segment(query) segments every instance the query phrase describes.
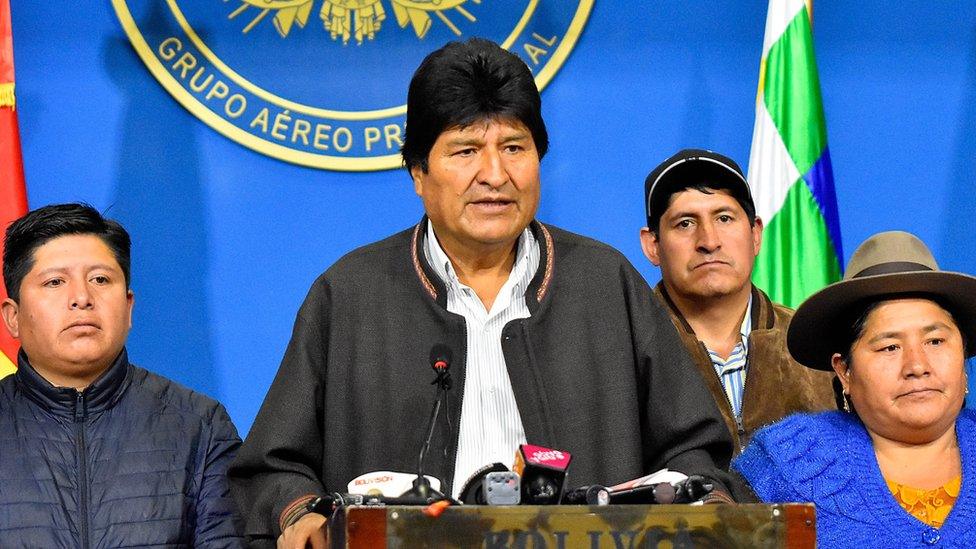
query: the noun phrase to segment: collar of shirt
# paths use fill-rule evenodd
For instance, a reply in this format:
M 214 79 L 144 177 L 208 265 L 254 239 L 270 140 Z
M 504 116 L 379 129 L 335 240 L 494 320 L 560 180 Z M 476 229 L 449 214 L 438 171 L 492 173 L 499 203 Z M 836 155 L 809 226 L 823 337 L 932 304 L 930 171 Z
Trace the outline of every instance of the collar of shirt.
M 744 353 L 748 354 L 748 339 L 752 329 L 752 317 L 753 299 L 751 291 L 750 294 L 746 310 L 740 329 L 740 335 Z
M 752 320 L 751 315 L 753 302 L 751 293 L 740 329 L 740 342 L 736 344 L 728 359 L 724 359 L 711 349 L 706 346 L 709 355 L 717 372 L 720 376 L 724 373 L 747 368 L 748 344 L 749 335 L 752 330 Z M 741 347 L 741 353 L 738 351 Z
M 506 309 L 514 298 L 523 296 L 526 289 L 538 267 L 541 252 L 540 247 L 530 228 L 526 227 L 519 236 L 516 246 L 516 258 L 508 279 L 499 291 L 490 311 L 483 309 L 474 312 L 484 318 L 489 318 Z M 444 282 L 449 292 L 456 295 L 468 293 L 474 295 L 474 291 L 460 281 L 448 256 L 439 244 L 432 223 L 428 222 L 424 250 L 426 258 L 437 276 Z
M 751 293 L 742 323 L 740 327 L 740 341 L 734 348 L 728 359 L 724 359 L 710 349 L 708 351 L 714 368 L 727 397 L 737 424 L 742 428 L 741 420 L 742 400 L 746 375 L 748 367 L 748 339 L 752 326 L 751 314 L 752 310 L 752 298 Z

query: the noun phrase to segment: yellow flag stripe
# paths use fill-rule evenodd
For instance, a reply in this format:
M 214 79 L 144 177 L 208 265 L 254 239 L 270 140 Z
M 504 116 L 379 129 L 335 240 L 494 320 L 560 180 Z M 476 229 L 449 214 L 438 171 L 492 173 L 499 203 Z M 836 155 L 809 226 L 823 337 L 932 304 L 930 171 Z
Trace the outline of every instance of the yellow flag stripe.
M 7 83 L 0 83 L 0 107 L 6 107 L 15 108 L 16 104 L 15 99 L 15 86 L 13 82 L 9 82 Z
M 12 361 L 2 352 L 0 352 L 0 378 L 6 377 L 7 375 L 12 374 L 16 372 L 16 368 Z

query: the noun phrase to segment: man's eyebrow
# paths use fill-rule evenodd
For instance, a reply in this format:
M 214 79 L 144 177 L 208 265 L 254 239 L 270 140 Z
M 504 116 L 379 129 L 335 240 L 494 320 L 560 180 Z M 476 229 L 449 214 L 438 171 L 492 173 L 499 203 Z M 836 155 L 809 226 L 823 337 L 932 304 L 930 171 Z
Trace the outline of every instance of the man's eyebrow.
M 941 329 L 950 329 L 949 325 L 945 323 L 940 321 L 936 321 L 922 328 L 922 332 L 926 334 L 930 332 L 935 331 Z
M 697 218 L 701 215 L 697 212 L 689 211 L 680 211 L 680 210 L 666 216 L 670 219 L 675 219 L 685 217 Z M 721 213 L 734 213 L 734 207 L 724 205 L 710 211 L 705 215 L 715 215 Z
M 446 144 L 451 147 L 456 146 L 477 146 L 484 145 L 486 141 L 482 136 L 460 136 L 449 139 Z M 503 136 L 499 140 L 500 143 L 508 143 L 518 141 L 523 141 L 529 139 L 529 134 L 525 132 L 519 132 Z
M 477 137 L 456 137 L 448 140 L 447 145 L 450 146 L 475 145 L 479 145 L 484 143 L 484 139 Z
M 67 266 L 53 266 L 41 270 L 37 272 L 37 275 L 44 276 L 49 274 L 66 272 L 70 270 Z M 98 269 L 112 271 L 119 271 L 120 269 L 109 264 L 101 263 L 94 264 L 85 266 L 85 271 L 90 271 Z
M 68 270 L 66 267 L 60 266 L 56 266 L 54 267 L 50 267 L 40 270 L 36 274 L 40 276 L 45 276 L 49 274 L 65 272 Z
M 529 138 L 529 133 L 518 131 L 520 132 L 513 133 L 502 137 L 501 142 L 505 142 L 518 141 L 525 140 Z
M 667 219 L 675 219 L 687 217 L 698 218 L 699 216 L 698 212 L 686 211 L 677 211 L 667 215 Z

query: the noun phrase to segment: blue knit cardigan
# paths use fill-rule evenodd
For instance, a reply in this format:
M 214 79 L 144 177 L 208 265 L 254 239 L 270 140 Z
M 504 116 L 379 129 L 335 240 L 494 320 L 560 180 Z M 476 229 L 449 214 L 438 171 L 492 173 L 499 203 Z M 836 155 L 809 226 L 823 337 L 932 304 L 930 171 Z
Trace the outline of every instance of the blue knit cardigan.
M 743 475 L 761 500 L 768 503 L 811 502 L 816 505 L 818 546 L 823 548 L 920 547 L 976 547 L 976 412 L 964 409 L 955 423 L 962 463 L 962 485 L 957 501 L 942 527 L 935 529 L 921 522 L 902 509 L 889 491 L 879 468 L 868 433 L 856 415 L 839 412 L 794 415 L 757 433 L 749 446 L 733 463 L 733 467 Z

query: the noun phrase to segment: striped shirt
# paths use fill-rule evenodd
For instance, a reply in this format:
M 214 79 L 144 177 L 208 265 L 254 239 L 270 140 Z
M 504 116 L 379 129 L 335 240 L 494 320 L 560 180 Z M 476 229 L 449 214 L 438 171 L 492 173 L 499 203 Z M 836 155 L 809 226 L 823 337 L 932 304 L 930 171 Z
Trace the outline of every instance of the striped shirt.
M 722 385 L 730 404 L 737 423 L 741 430 L 742 424 L 741 412 L 744 387 L 747 372 L 748 342 L 748 336 L 752 329 L 751 311 L 752 307 L 752 298 L 751 293 L 740 329 L 740 340 L 733 349 L 729 357 L 725 360 L 717 353 L 706 347 L 717 375 Z
M 510 321 L 531 316 L 523 297 L 539 265 L 541 252 L 539 244 L 527 227 L 519 237 L 515 261 L 508 279 L 499 291 L 489 312 L 472 289 L 460 282 L 451 262 L 437 241 L 432 226 L 429 222 L 424 252 L 429 264 L 447 288 L 447 310 L 465 318 L 467 330 L 467 356 L 455 469 L 451 495 L 458 497 L 465 481 L 481 467 L 497 462 L 511 467 L 518 445 L 526 442 L 524 430 L 507 369 L 501 345 L 502 328 Z

